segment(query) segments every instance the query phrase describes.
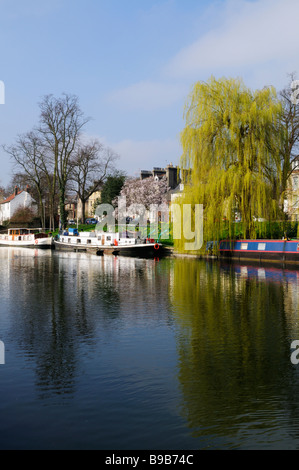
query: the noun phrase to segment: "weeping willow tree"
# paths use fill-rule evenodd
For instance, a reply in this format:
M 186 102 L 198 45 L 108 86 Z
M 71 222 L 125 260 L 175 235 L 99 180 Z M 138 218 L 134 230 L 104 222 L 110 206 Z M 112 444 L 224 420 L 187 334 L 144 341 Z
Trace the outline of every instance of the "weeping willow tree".
M 281 105 L 273 87 L 251 92 L 239 79 L 216 79 L 212 76 L 207 83 L 199 82 L 195 84 L 186 104 L 185 115 L 186 125 L 180 136 L 183 152 L 181 159 L 181 167 L 188 169 L 189 181 L 186 181 L 184 195 L 180 200 L 180 204 L 204 204 L 204 240 L 219 240 L 225 226 L 232 238 L 234 234 L 236 213 L 241 215 L 243 236 L 256 237 L 254 218 L 263 218 L 270 220 L 277 216 L 278 202 L 279 196 L 277 186 L 280 176 L 280 164 L 278 152 L 278 141 L 277 124 L 281 111 Z M 179 248 L 183 249 L 183 237 L 178 243 Z

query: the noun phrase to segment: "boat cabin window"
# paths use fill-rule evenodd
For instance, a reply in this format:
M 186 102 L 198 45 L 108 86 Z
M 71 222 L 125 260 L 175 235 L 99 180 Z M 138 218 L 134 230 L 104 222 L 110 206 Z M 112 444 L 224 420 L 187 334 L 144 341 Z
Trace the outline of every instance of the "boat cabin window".
M 91 244 L 91 239 L 87 239 L 87 244 Z
M 266 248 L 266 243 L 258 243 L 258 250 L 265 250 Z
M 241 250 L 247 250 L 248 246 L 248 243 L 241 243 Z
M 77 244 L 81 244 L 81 239 L 77 239 Z
M 71 243 L 71 238 L 68 238 L 68 243 Z
M 111 236 L 107 236 L 106 239 L 106 241 L 111 241 Z

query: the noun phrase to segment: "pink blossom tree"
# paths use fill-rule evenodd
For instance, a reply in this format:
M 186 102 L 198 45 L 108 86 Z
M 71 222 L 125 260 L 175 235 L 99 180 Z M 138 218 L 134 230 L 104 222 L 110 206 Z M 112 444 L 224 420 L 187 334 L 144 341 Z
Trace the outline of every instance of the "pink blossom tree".
M 166 178 L 156 179 L 153 177 L 149 177 L 142 180 L 135 178 L 127 179 L 120 193 L 120 197 L 121 199 L 117 198 L 113 200 L 113 204 L 116 208 L 115 212 L 116 218 L 122 212 L 123 217 L 123 211 L 119 206 L 119 202 L 125 198 L 126 216 L 132 217 L 136 220 L 138 220 L 139 226 L 146 226 L 150 213 L 155 213 L 156 217 L 155 218 L 157 223 L 159 215 L 162 211 L 167 212 L 167 195 L 168 187 Z M 134 221 L 133 220 L 132 226 L 133 228 Z
M 166 176 L 160 179 L 156 179 L 153 177 L 149 177 L 144 179 L 132 178 L 126 180 L 120 194 L 121 197 L 126 197 L 126 201 L 127 207 L 132 207 L 133 211 L 134 205 L 143 205 L 146 210 L 150 210 L 151 205 L 160 205 L 167 202 L 166 194 L 169 188 L 168 188 Z M 113 202 L 114 206 L 118 206 L 118 200 L 116 197 Z

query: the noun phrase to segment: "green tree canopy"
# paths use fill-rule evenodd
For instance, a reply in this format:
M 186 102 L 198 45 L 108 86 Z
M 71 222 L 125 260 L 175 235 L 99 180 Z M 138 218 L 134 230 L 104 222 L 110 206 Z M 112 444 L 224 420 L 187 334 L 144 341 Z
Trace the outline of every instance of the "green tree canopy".
M 120 193 L 122 189 L 125 182 L 126 176 L 124 173 L 120 172 L 115 172 L 114 174 L 110 174 L 107 178 L 102 188 L 101 195 L 101 199 L 100 203 L 105 204 L 112 204 L 112 202 Z
M 254 236 L 254 217 L 261 217 L 269 219 L 275 217 L 279 198 L 273 179 L 277 182 L 280 176 L 280 163 L 278 154 L 275 150 L 280 135 L 275 131 L 281 112 L 281 104 L 273 87 L 251 92 L 239 79 L 216 79 L 212 76 L 207 83 L 199 82 L 195 84 L 187 102 L 185 113 L 186 125 L 181 134 L 183 153 L 181 159 L 181 167 L 192 170 L 186 173 L 192 176 L 186 186 L 182 202 L 204 204 L 204 240 L 218 240 L 224 226 L 229 227 L 230 236 L 233 236 L 236 211 L 242 217 L 243 233 L 247 236 Z

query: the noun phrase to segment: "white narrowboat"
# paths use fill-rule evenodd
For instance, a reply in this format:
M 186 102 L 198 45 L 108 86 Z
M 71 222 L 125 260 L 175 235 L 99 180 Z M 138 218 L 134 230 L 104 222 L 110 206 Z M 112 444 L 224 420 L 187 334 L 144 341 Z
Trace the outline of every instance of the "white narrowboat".
M 137 232 L 133 237 L 125 233 L 121 234 L 119 233 L 101 232 L 97 231 L 91 232 L 78 232 L 77 229 L 70 229 L 56 236 L 54 240 L 55 249 L 64 251 L 83 252 L 88 252 L 99 255 L 108 254 L 132 256 L 159 256 L 162 251 L 162 244 L 153 239 L 145 238 L 140 238 Z
M 12 247 L 37 248 L 51 248 L 53 244 L 53 240 L 52 236 L 45 233 L 40 229 L 14 228 L 13 228 L 9 229 L 7 233 L 0 233 L 0 246 Z

